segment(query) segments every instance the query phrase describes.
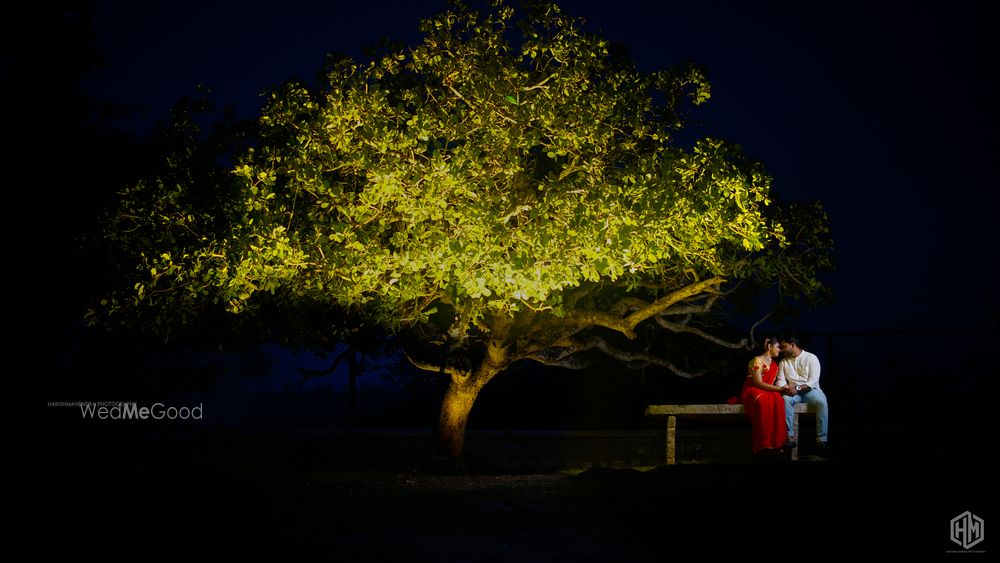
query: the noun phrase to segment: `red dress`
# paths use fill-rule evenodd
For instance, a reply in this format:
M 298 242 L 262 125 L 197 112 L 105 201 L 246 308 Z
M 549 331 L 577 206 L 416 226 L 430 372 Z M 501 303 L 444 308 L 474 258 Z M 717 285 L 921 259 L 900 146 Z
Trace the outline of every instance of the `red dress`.
M 785 404 L 781 394 L 775 391 L 767 391 L 754 385 L 752 374 L 756 370 L 760 370 L 762 383 L 773 385 L 777 375 L 778 367 L 778 362 L 772 361 L 769 367 L 765 367 L 758 358 L 754 358 L 749 365 L 750 374 L 746 378 L 740 394 L 740 398 L 745 407 L 745 411 L 752 425 L 752 450 L 754 454 L 765 448 L 775 449 L 783 447 L 786 440 Z

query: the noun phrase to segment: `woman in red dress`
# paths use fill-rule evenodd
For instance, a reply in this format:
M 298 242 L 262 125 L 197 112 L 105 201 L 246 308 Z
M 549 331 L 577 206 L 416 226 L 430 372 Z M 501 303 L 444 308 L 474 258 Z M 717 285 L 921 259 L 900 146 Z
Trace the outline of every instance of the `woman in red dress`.
M 786 439 L 785 405 L 782 395 L 782 387 L 774 385 L 778 370 L 778 362 L 773 360 L 780 352 L 777 338 L 765 338 L 763 354 L 753 357 L 748 366 L 748 372 L 740 396 L 752 425 L 752 453 L 773 453 L 778 451 L 784 446 Z

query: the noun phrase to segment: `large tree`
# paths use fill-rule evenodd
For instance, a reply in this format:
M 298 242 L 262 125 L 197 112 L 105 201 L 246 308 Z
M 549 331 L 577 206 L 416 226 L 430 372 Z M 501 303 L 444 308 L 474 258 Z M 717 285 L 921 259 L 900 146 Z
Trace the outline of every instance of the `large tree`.
M 109 234 L 133 266 L 126 289 L 105 300 L 91 318 L 109 315 L 163 330 L 218 309 L 245 315 L 265 310 L 320 321 L 317 329 L 335 331 L 338 318 L 360 319 L 402 334 L 412 364 L 450 378 L 440 417 L 441 440 L 455 459 L 461 458 L 467 419 L 478 394 L 495 376 L 522 359 L 576 368 L 591 350 L 624 360 L 652 362 L 685 377 L 692 374 L 670 362 L 670 350 L 640 351 L 626 345 L 643 325 L 694 335 L 722 345 L 740 345 L 711 332 L 709 318 L 734 286 L 778 287 L 782 294 L 808 298 L 822 289 L 815 275 L 830 263 L 825 217 L 817 207 L 783 208 L 772 202 L 769 175 L 734 144 L 709 137 L 685 144 L 676 140 L 687 110 L 710 99 L 705 73 L 692 64 L 645 74 L 604 39 L 586 33 L 581 22 L 549 4 L 530 4 L 514 26 L 514 9 L 501 5 L 485 14 L 457 6 L 422 23 L 423 43 L 412 48 L 383 48 L 365 63 L 331 58 L 321 87 L 292 82 L 272 93 L 260 120 L 257 140 L 232 168 L 230 180 L 201 182 L 180 173 L 126 189 Z

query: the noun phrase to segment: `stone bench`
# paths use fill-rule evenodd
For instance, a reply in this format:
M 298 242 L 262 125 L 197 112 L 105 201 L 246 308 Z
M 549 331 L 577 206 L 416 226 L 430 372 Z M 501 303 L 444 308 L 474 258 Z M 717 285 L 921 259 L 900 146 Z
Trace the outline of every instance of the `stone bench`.
M 676 420 L 678 416 L 687 417 L 706 415 L 741 415 L 746 416 L 744 404 L 682 404 L 680 405 L 648 405 L 645 411 L 646 416 L 667 416 L 666 449 L 666 464 L 671 465 L 676 464 Z M 816 406 L 806 403 L 798 403 L 795 408 L 793 431 L 795 436 L 800 440 L 799 429 L 799 415 L 805 413 L 816 413 L 818 410 Z M 791 457 L 793 461 L 798 459 L 798 446 L 791 449 Z

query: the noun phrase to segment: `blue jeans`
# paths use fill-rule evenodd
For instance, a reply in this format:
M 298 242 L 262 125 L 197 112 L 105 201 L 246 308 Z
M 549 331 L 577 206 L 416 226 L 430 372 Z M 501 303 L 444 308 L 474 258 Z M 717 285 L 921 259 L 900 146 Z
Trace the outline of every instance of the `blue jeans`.
M 817 419 L 817 442 L 827 442 L 828 420 L 828 409 L 827 398 L 821 389 L 815 388 L 806 393 L 800 393 L 794 396 L 782 395 L 785 403 L 786 426 L 789 438 L 794 438 L 794 409 L 797 404 L 804 401 L 809 404 L 813 404 L 818 406 Z

